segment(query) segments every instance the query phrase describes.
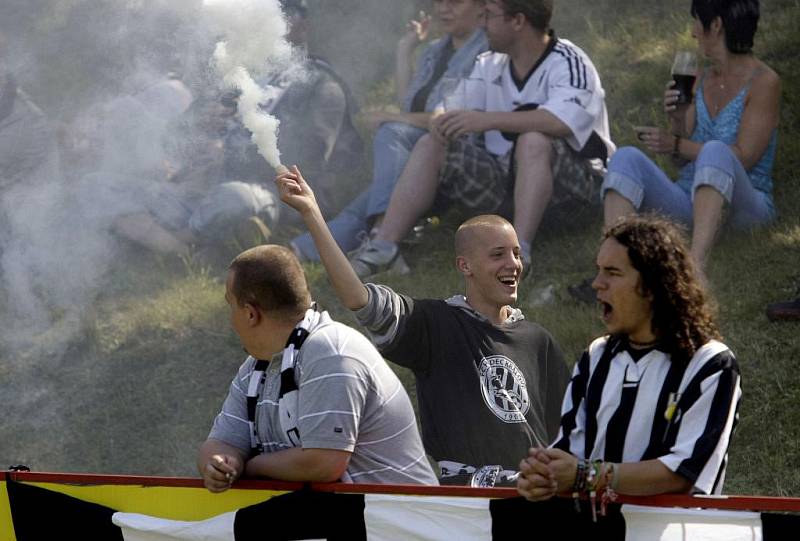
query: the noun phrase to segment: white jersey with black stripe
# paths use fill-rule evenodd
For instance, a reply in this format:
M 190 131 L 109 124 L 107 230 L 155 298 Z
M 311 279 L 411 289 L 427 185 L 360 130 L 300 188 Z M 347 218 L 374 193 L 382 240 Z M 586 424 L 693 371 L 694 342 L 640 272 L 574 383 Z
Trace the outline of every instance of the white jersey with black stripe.
M 565 39 L 558 38 L 551 34 L 552 42 L 524 81 L 515 82 L 511 69 L 510 57 L 504 53 L 488 52 L 478 56 L 472 73 L 455 92 L 456 100 L 463 100 L 463 108 L 486 111 L 512 111 L 522 106 L 534 106 L 547 110 L 569 127 L 572 133 L 564 138 L 575 151 L 581 150 L 594 132 L 602 139 L 610 156 L 616 148 L 611 141 L 604 91 L 598 73 L 588 56 L 577 46 Z M 505 155 L 513 145 L 497 129 L 485 133 L 486 150 L 497 156 Z
M 736 424 L 741 393 L 739 368 L 732 353 L 723 343 L 712 340 L 699 349 L 688 363 L 673 362 L 668 354 L 654 349 L 636 361 L 629 353 L 623 342 L 603 337 L 594 341 L 574 368 L 572 378 L 564 398 L 560 431 L 554 446 L 567 451 L 581 458 L 599 459 L 617 462 L 635 462 L 657 458 L 670 469 L 693 482 L 696 491 L 709 494 L 721 492 L 724 476 L 730 439 Z

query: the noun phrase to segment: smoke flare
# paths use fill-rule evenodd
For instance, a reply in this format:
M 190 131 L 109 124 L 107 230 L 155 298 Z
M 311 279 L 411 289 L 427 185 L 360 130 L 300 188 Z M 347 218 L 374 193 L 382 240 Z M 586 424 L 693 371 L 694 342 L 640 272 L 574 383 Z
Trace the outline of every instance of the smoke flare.
M 260 88 L 251 74 L 259 75 L 268 66 L 287 64 L 291 56 L 291 47 L 284 38 L 287 32 L 287 25 L 277 0 L 205 0 L 204 9 L 214 27 L 224 37 L 217 44 L 213 57 L 215 68 L 225 86 L 239 89 L 241 93 L 238 103 L 238 112 L 244 125 L 252 134 L 252 139 L 260 153 L 270 165 L 276 168 L 280 165 L 280 155 L 277 144 L 279 120 L 263 111 L 259 106 L 271 97 L 270 89 Z

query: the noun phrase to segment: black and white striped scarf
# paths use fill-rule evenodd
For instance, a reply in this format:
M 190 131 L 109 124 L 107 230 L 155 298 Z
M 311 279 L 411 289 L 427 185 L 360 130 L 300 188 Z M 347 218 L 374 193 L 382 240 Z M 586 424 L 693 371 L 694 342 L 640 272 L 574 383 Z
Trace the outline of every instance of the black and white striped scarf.
M 295 364 L 301 347 L 313 328 L 319 323 L 323 313 L 318 312 L 315 305 L 306 311 L 304 318 L 292 332 L 289 337 L 282 355 L 279 396 L 278 400 L 279 416 L 282 430 L 277 435 L 281 441 L 293 447 L 302 447 L 301 436 L 297 426 L 298 416 L 298 390 L 295 374 Z M 260 454 L 263 450 L 258 437 L 255 419 L 255 415 L 259 392 L 265 380 L 265 374 L 269 361 L 257 360 L 253 371 L 250 376 L 247 395 L 248 419 L 251 437 L 251 448 Z

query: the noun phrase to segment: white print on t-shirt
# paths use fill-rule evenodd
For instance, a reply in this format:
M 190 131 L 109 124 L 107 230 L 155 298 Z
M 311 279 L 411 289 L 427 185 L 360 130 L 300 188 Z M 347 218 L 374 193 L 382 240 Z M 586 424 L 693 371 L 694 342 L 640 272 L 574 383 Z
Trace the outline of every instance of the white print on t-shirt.
M 481 381 L 481 390 L 483 398 L 487 406 L 498 418 L 507 423 L 518 423 L 525 422 L 525 414 L 529 411 L 530 403 L 525 379 L 523 374 L 512 360 L 502 355 L 492 355 L 481 359 L 479 370 Z

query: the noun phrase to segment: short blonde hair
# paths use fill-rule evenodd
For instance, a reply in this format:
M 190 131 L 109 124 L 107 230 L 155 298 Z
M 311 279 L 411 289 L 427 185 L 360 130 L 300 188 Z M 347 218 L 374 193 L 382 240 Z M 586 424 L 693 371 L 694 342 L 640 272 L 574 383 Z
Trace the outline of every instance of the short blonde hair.
M 472 241 L 474 234 L 477 230 L 492 227 L 513 227 L 509 221 L 499 215 L 489 214 L 474 217 L 467 220 L 460 225 L 455 234 L 454 245 L 456 256 L 464 255 L 472 245 Z

